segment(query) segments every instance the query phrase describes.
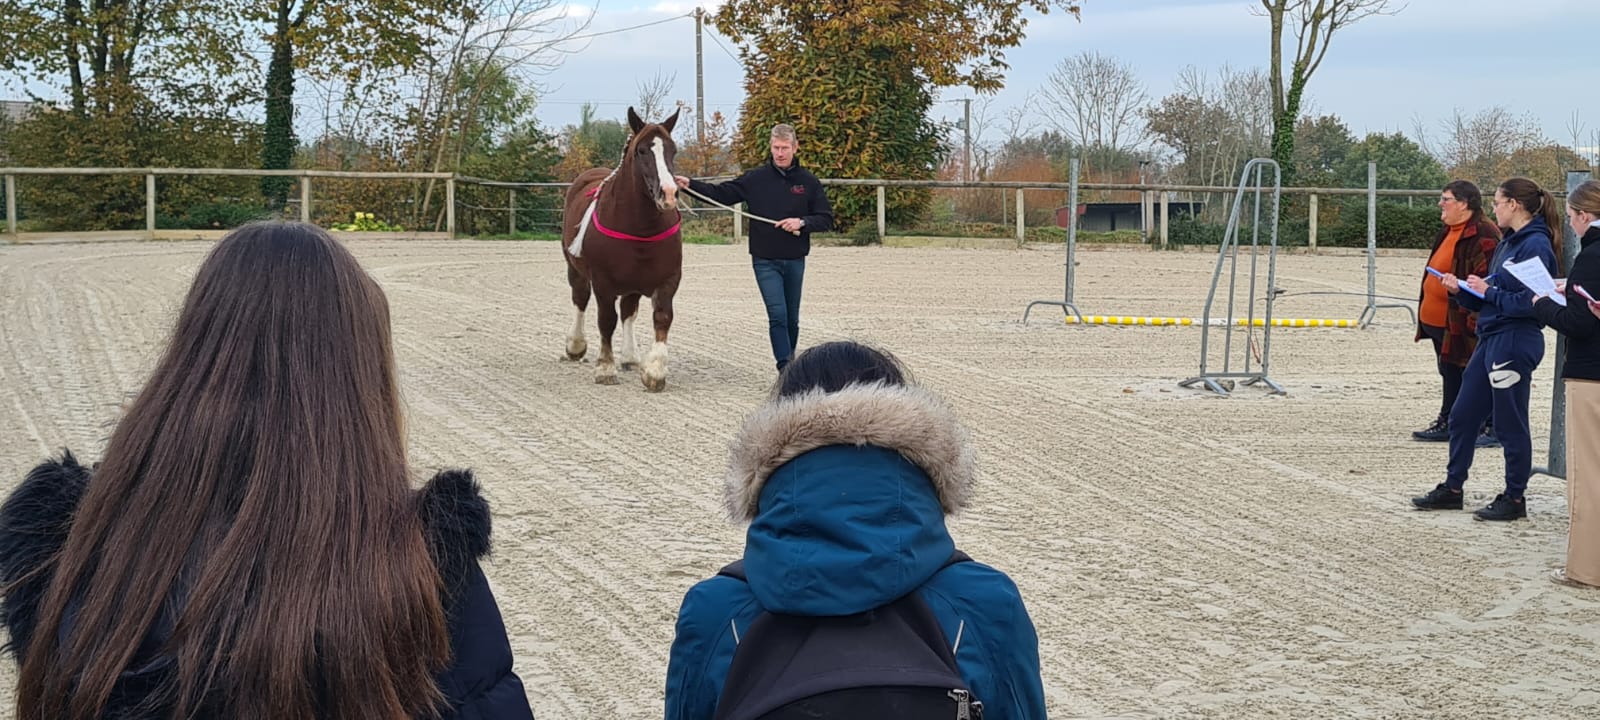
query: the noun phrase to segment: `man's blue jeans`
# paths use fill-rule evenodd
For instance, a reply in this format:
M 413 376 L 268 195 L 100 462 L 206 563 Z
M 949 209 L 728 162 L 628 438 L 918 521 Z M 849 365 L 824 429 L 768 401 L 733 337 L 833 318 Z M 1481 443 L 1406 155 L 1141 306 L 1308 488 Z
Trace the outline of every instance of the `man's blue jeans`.
M 781 371 L 793 357 L 798 341 L 798 326 L 801 295 L 805 266 L 805 258 L 787 259 L 771 259 L 752 256 L 752 262 L 758 287 L 765 303 L 769 325 L 769 337 L 777 368 Z

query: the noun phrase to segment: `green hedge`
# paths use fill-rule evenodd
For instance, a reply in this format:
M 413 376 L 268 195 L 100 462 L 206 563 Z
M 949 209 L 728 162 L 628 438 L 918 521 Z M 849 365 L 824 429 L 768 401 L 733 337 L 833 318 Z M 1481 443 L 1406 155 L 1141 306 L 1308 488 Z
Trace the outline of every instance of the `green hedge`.
M 1377 207 L 1377 246 L 1384 248 L 1430 248 L 1440 228 L 1439 211 L 1431 206 L 1413 207 L 1392 202 L 1380 202 Z M 1367 243 L 1367 215 L 1364 199 L 1352 198 L 1339 204 L 1335 212 L 1323 212 L 1318 234 L 1318 245 L 1322 247 L 1365 247 Z M 1225 224 L 1206 222 L 1184 215 L 1173 216 L 1168 240 L 1175 245 L 1215 245 L 1221 242 L 1226 228 Z M 1308 245 L 1309 227 L 1308 218 L 1302 213 L 1287 214 L 1280 222 L 1278 242 L 1281 247 L 1302 247 Z M 1250 239 L 1248 226 L 1240 239 L 1247 245 Z M 1263 235 L 1259 240 L 1266 244 L 1268 237 Z

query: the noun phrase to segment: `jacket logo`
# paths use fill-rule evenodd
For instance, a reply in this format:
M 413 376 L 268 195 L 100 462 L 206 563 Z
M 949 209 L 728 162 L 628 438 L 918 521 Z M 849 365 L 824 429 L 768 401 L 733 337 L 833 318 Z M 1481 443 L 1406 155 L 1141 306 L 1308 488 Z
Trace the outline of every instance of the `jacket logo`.
M 790 190 L 792 194 L 798 195 L 802 195 L 806 194 L 806 189 L 804 185 L 793 185 Z

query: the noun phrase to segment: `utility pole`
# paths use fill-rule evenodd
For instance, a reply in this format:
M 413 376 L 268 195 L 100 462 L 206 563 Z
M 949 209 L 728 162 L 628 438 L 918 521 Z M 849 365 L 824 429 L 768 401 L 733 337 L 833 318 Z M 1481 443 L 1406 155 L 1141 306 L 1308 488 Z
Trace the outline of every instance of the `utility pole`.
M 972 157 L 971 134 L 971 115 L 970 108 L 971 98 L 963 99 L 964 105 L 964 119 L 963 123 L 964 137 L 964 151 L 963 174 L 964 180 L 970 182 L 972 179 L 971 167 Z
M 702 34 L 703 18 L 704 12 L 703 8 L 697 7 L 694 14 L 695 19 L 696 43 L 696 126 L 698 142 L 703 152 L 705 139 L 704 134 L 704 110 L 703 55 Z

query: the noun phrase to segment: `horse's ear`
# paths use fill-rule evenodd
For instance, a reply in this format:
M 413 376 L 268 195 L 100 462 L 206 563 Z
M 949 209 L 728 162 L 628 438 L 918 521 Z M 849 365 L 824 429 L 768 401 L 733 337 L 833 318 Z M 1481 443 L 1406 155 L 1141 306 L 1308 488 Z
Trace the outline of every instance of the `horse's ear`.
M 682 108 L 680 106 L 672 115 L 663 122 L 661 124 L 665 129 L 670 134 L 673 130 Z
M 645 125 L 644 121 L 640 118 L 632 106 L 629 106 L 627 113 L 628 121 L 632 132 L 636 134 L 642 130 Z

